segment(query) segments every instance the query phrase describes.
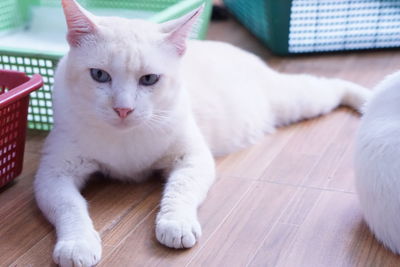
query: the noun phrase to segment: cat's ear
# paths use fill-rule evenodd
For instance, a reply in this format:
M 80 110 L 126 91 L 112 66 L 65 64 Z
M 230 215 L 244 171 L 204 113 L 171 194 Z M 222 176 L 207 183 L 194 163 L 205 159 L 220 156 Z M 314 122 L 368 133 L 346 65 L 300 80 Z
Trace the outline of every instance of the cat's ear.
M 192 28 L 197 21 L 198 18 L 201 14 L 204 8 L 204 4 L 198 8 L 183 16 L 177 19 L 170 21 L 161 24 L 161 32 L 166 33 L 166 37 L 165 41 L 173 45 L 177 51 L 178 55 L 183 55 L 186 49 L 186 40 L 188 37 Z
M 96 33 L 96 26 L 93 20 L 94 16 L 87 11 L 82 8 L 75 0 L 62 0 L 62 4 L 65 16 L 68 29 L 67 40 L 71 46 L 79 46 L 84 40 Z

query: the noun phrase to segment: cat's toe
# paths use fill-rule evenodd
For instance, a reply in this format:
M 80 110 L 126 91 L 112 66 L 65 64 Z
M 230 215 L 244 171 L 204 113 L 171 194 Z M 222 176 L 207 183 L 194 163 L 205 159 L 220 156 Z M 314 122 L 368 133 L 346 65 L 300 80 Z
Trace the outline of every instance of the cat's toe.
M 183 248 L 190 248 L 194 246 L 201 234 L 201 227 L 199 223 L 196 219 L 164 219 L 162 218 L 157 221 L 156 228 L 156 237 L 158 241 L 164 245 L 169 247 L 178 249 Z
M 53 255 L 53 260 L 62 267 L 89 267 L 93 266 L 97 264 L 101 257 L 101 242 L 96 232 L 97 237 L 77 239 L 73 240 L 62 240 L 58 241 L 55 247 Z

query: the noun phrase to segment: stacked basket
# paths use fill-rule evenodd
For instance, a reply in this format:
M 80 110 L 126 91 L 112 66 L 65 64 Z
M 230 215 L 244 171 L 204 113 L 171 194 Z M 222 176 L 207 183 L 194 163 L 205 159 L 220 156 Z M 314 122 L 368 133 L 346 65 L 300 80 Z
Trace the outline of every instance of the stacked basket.
M 400 1 L 396 0 L 278 0 L 224 0 L 225 5 L 243 24 L 275 53 L 283 55 L 303 53 L 338 51 L 361 49 L 375 49 L 400 47 Z

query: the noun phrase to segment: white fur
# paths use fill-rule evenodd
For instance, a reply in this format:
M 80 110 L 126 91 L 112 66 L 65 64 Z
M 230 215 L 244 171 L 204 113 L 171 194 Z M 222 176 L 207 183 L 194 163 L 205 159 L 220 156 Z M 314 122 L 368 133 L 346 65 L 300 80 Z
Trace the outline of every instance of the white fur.
M 356 181 L 357 191 L 364 215 L 366 221 L 370 228 L 377 238 L 387 247 L 394 252 L 400 254 L 400 71 L 387 77 L 376 89 L 374 95 L 366 106 L 365 111 L 358 134 L 355 158 Z
M 193 110 L 196 120 L 214 155 L 224 155 L 241 149 L 257 142 L 266 133 L 272 133 L 277 126 L 281 126 L 305 119 L 315 117 L 329 112 L 341 104 L 360 110 L 370 94 L 365 88 L 350 82 L 338 79 L 328 79 L 304 74 L 300 75 L 280 74 L 271 69 L 258 57 L 231 45 L 224 43 L 208 41 L 190 41 L 190 48 L 183 60 L 182 68 L 184 81 L 190 94 Z
M 55 125 L 45 143 L 42 160 L 35 181 L 35 189 L 38 205 L 57 231 L 57 244 L 53 255 L 55 262 L 63 266 L 89 266 L 97 263 L 101 255 L 100 241 L 88 213 L 86 202 L 79 193 L 90 173 L 99 170 L 116 179 L 138 181 L 143 180 L 153 170 L 160 169 L 166 171 L 167 181 L 156 222 L 156 237 L 164 245 L 175 248 L 188 248 L 193 246 L 201 234 L 201 228 L 197 219 L 197 208 L 203 200 L 215 177 L 214 161 L 212 155 L 220 155 L 232 152 L 254 143 L 264 134 L 272 132 L 278 126 L 326 113 L 341 104 L 347 104 L 358 110 L 369 94 L 368 90 L 346 81 L 332 80 L 305 75 L 283 75 L 271 70 L 258 58 L 244 51 L 224 43 L 202 41 L 189 41 L 186 46 L 183 37 L 187 35 L 187 24 L 199 14 L 197 10 L 177 21 L 160 26 L 149 22 L 116 18 L 90 17 L 84 29 L 89 29 L 87 35 L 70 33 L 71 50 L 60 62 L 56 72 L 53 98 Z M 93 81 L 88 72 L 91 67 L 105 70 L 112 75 L 112 82 L 103 84 Z M 163 75 L 156 85 L 146 88 L 138 85 L 139 76 L 150 73 L 157 73 Z M 114 111 L 114 107 L 135 109 L 133 113 L 122 121 Z M 78 21 L 85 20 L 79 9 L 68 6 L 67 15 L 72 10 Z M 64 0 L 64 5 L 72 5 L 72 1 Z M 91 32 L 92 22 L 95 26 L 95 32 Z M 73 26 L 75 17 L 68 21 Z

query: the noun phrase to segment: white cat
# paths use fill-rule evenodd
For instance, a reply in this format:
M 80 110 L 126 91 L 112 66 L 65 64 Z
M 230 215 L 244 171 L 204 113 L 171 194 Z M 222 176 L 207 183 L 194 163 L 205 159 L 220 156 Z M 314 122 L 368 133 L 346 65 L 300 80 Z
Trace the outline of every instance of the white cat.
M 400 71 L 387 77 L 382 83 L 378 85 L 373 96 L 366 106 L 365 111 L 358 134 L 355 157 L 356 183 L 356 187 L 366 222 L 377 238 L 387 247 L 394 252 L 400 254 Z
M 343 103 L 359 110 L 370 93 L 367 89 L 346 81 L 320 78 L 304 75 L 289 75 L 279 74 L 269 68 L 257 57 L 228 44 L 206 41 L 186 41 L 192 25 L 201 12 L 202 7 L 176 20 L 159 25 L 151 22 L 110 17 L 96 17 L 84 10 L 74 0 L 62 0 L 68 28 L 69 53 L 60 61 L 55 77 L 54 96 L 54 127 L 46 141 L 40 166 L 35 181 L 36 198 L 40 208 L 56 229 L 57 241 L 53 255 L 54 260 L 62 266 L 89 266 L 98 262 L 101 256 L 101 242 L 89 216 L 86 202 L 79 191 L 84 185 L 90 173 L 100 171 L 116 179 L 139 181 L 145 179 L 152 170 L 165 170 L 167 182 L 156 221 L 156 237 L 164 245 L 175 248 L 188 248 L 193 246 L 201 235 L 201 228 L 197 218 L 197 208 L 204 198 L 215 177 L 214 155 L 222 155 L 242 148 L 254 143 L 266 133 L 274 132 L 275 127 L 326 113 Z

